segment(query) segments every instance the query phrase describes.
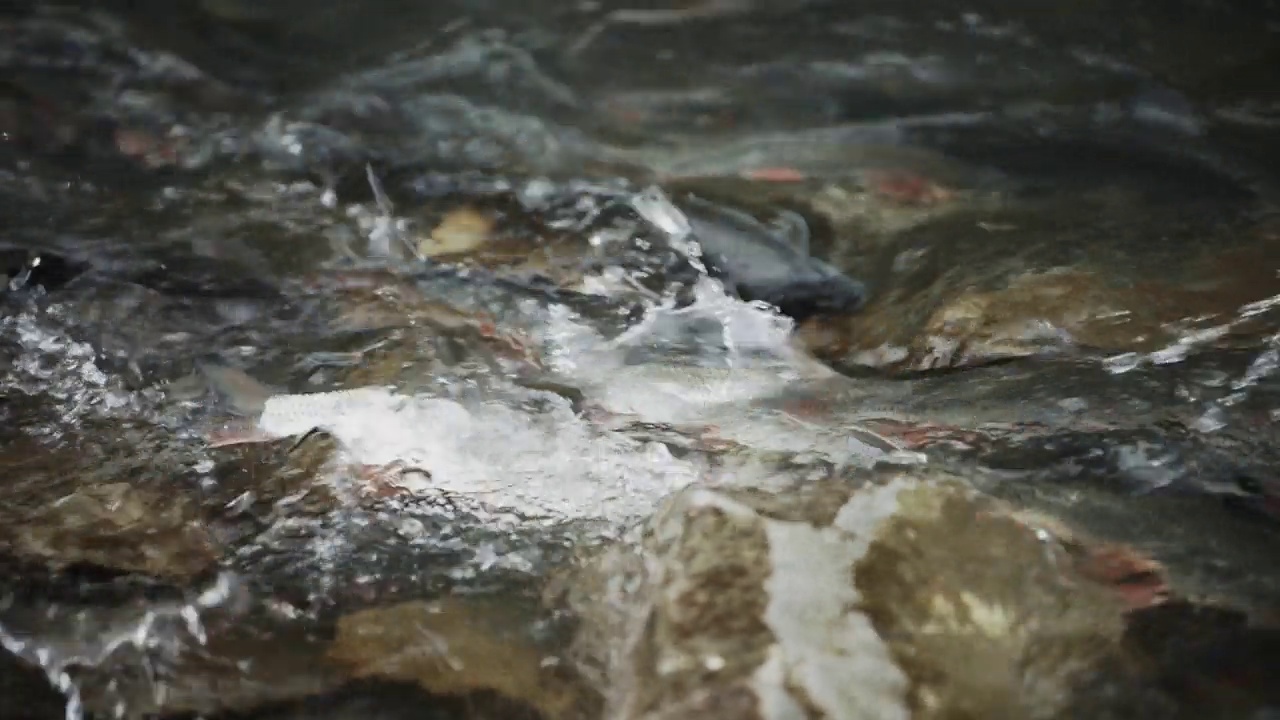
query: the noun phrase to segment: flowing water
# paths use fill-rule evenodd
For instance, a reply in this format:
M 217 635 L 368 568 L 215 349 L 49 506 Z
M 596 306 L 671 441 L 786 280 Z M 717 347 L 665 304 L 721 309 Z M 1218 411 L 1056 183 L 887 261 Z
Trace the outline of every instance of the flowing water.
M 570 658 L 575 619 L 546 603 L 546 587 L 586 557 L 622 542 L 684 488 L 785 496 L 832 478 L 943 470 L 985 495 L 1133 548 L 1159 565 L 1178 602 L 1249 618 L 1205 641 L 1225 658 L 1175 649 L 1176 680 L 1196 690 L 1122 717 L 1276 717 L 1280 701 L 1267 683 L 1280 665 L 1280 447 L 1280 113 L 1274 69 L 1280 56 L 1280 6 L 1273 2 L 1019 5 L 1015 3 L 674 2 L 640 9 L 623 2 L 142 0 L 92 3 L 22 2 L 0 9 L 0 204 L 7 218 L 0 239 L 0 642 L 11 656 L 0 661 L 1 717 L 621 717 L 611 683 Z M 1155 624 L 1162 644 L 1182 632 Z

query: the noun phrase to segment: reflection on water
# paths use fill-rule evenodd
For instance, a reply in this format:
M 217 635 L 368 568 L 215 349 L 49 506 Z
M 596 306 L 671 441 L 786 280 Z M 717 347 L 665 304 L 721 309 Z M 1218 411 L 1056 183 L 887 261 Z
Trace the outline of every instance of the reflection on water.
M 1264 717 L 1280 708 L 1273 689 L 1280 496 L 1275 437 L 1280 235 L 1275 219 L 1274 9 L 1264 2 L 1026 9 L 994 0 L 964 6 L 733 0 L 664 3 L 350 2 L 30 3 L 3 11 L 0 202 L 11 218 L 0 244 L 0 494 L 0 558 L 5 591 L 0 644 L 63 696 L 66 716 L 413 717 L 901 717 Z M 834 647 L 868 664 L 875 701 L 852 699 Z M 45 689 L 4 666 L 3 683 L 31 696 Z M 987 677 L 976 666 L 1019 670 Z

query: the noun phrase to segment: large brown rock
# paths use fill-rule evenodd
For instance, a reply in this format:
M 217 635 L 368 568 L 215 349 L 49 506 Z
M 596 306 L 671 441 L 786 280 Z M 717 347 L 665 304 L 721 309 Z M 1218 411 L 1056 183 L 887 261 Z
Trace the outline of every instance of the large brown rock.
M 85 564 L 175 581 L 189 580 L 210 570 L 222 554 L 218 540 L 205 523 L 205 512 L 196 498 L 174 490 L 174 483 L 184 483 L 170 453 L 129 455 L 120 447 L 69 434 L 66 445 L 52 450 L 28 438 L 20 438 L 0 453 L 0 466 L 14 471 L 4 489 L 4 503 L 0 504 L 0 553 L 25 562 L 57 568 Z M 116 429 L 127 436 L 131 431 Z
M 580 618 L 575 659 L 605 694 L 607 716 L 624 719 L 725 718 L 994 718 L 1061 717 L 1071 709 L 1076 688 L 1096 667 L 1116 655 L 1126 609 L 1125 597 L 1109 586 L 1113 573 L 1099 572 L 1099 552 L 997 502 L 974 494 L 942 473 L 893 474 L 877 482 L 823 481 L 778 496 L 700 487 L 677 494 L 640 532 L 634 543 L 607 550 L 560 586 L 558 595 Z
M 413 682 L 435 695 L 463 695 L 479 691 L 493 691 L 510 700 L 526 703 L 548 718 L 583 717 L 591 694 L 576 692 L 571 681 L 552 663 L 544 662 L 549 653 L 532 642 L 524 626 L 527 619 L 498 603 L 476 599 L 453 598 L 433 603 L 414 601 L 360 611 L 339 619 L 335 639 L 326 656 L 354 678 L 392 680 Z
M 834 260 L 844 267 L 863 267 L 863 278 L 870 272 L 876 289 L 872 300 L 859 315 L 810 321 L 799 332 L 804 343 L 822 358 L 848 365 L 913 370 L 960 366 L 1069 348 L 1102 353 L 1153 352 L 1176 346 L 1196 332 L 1198 344 L 1256 342 L 1266 328 L 1239 319 L 1241 306 L 1280 294 L 1275 268 L 1280 256 L 1280 236 L 1272 226 L 1239 219 L 1225 220 L 1209 211 L 1159 214 L 1158 209 L 1106 196 L 989 208 L 971 208 L 866 246 L 865 234 L 838 239 Z

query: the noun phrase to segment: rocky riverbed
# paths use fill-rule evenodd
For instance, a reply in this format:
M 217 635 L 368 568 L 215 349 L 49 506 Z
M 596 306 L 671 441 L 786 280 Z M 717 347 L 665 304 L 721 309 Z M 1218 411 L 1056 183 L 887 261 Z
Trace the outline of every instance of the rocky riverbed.
M 7 215 L 0 251 L 0 696 L 0 718 L 537 718 L 541 720 L 1202 718 L 1260 720 L 1280 715 L 1280 404 L 1280 108 L 1275 102 L 1280 13 L 1273 2 L 1104 6 L 731 0 L 587 3 L 145 0 L 141 2 L 24 2 L 0 9 L 0 203 Z

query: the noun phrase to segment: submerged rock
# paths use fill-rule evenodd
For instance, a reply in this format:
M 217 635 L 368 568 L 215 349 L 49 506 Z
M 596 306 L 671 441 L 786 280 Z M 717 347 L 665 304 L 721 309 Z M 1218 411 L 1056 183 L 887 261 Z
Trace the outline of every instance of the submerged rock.
M 606 697 L 606 715 L 619 718 L 846 718 L 1067 717 L 1078 689 L 1094 671 L 1118 657 L 1127 606 L 1124 593 L 1109 585 L 1115 579 L 1097 566 L 1117 551 L 1071 538 L 1065 541 L 997 502 L 977 496 L 942 473 L 924 472 L 861 485 L 823 481 L 776 496 L 693 487 L 678 494 L 643 527 L 635 544 L 616 547 L 590 560 L 552 593 L 580 617 L 575 659 Z
M 56 564 L 88 563 L 136 571 L 157 576 L 188 576 L 207 570 L 217 558 L 213 537 L 192 518 L 191 503 L 182 498 L 147 492 L 124 482 L 85 487 L 32 514 L 25 527 L 19 527 L 14 547 L 25 556 L 45 557 Z
M 1278 294 L 1280 287 L 1272 266 L 1278 243 L 1274 228 L 1247 220 L 1217 220 L 1209 213 L 1166 211 L 1160 215 L 1123 197 L 1095 198 L 985 212 L 956 214 L 898 237 L 874 266 L 883 268 L 873 301 L 860 313 L 837 319 L 816 318 L 800 329 L 799 336 L 819 356 L 843 365 L 917 371 L 980 364 L 995 360 L 1076 349 L 1098 352 L 1183 353 L 1197 345 L 1227 345 L 1255 342 L 1270 329 L 1241 317 L 1246 306 Z M 1151 213 L 1147 226 L 1134 225 L 1137 213 Z
M 547 719 L 584 716 L 590 696 L 575 687 L 555 662 L 543 662 L 549 655 L 529 638 L 522 618 L 501 605 L 481 600 L 450 599 L 432 603 L 415 601 L 389 607 L 366 610 L 341 618 L 328 657 L 357 678 L 416 682 L 427 691 L 439 695 L 463 695 L 481 690 L 493 691 L 510 700 L 521 701 L 539 710 Z
M 0 552 L 26 561 L 57 568 L 86 564 L 174 580 L 190 579 L 212 568 L 222 553 L 216 538 L 204 522 L 198 501 L 152 483 L 144 458 L 132 463 L 114 456 L 120 450 L 81 440 L 78 447 L 52 452 L 28 440 L 13 443 L 7 452 L 0 455 L 0 463 L 24 469 L 7 487 L 0 533 Z M 169 483 L 182 482 L 176 476 Z

